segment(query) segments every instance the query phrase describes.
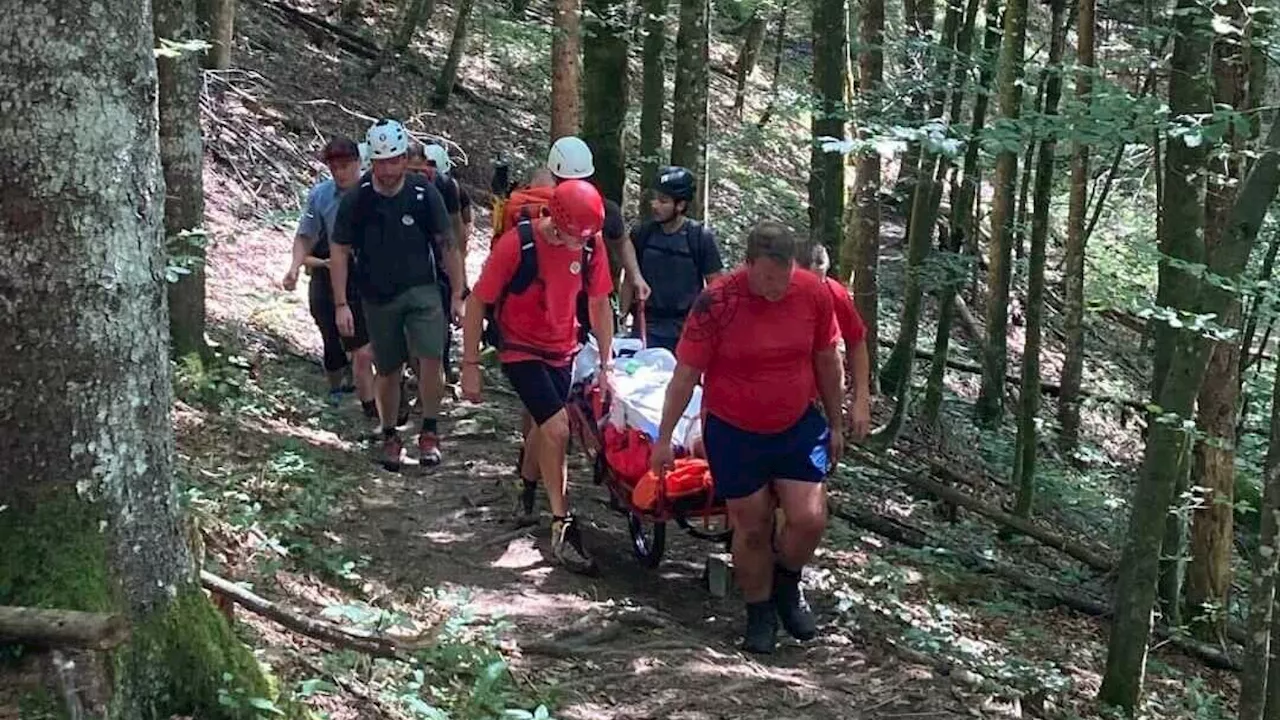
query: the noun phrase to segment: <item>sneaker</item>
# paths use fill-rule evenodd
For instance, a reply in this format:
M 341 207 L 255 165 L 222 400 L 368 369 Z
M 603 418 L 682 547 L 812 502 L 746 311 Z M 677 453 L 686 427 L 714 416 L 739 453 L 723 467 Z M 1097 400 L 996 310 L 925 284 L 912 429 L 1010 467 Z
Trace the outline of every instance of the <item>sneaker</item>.
M 572 572 L 587 575 L 597 573 L 596 561 L 584 550 L 579 529 L 573 517 L 553 520 L 551 529 L 553 554 L 556 560 Z
M 329 391 L 327 397 L 327 402 L 329 406 L 335 408 L 341 406 L 343 399 L 344 393 L 341 388 L 334 388 Z
M 361 401 L 362 410 L 365 417 L 371 419 L 378 419 L 378 411 L 375 401 Z
M 517 527 L 525 527 L 537 524 L 538 518 L 536 511 L 537 490 L 540 484 L 536 481 L 531 481 L 521 478 L 515 485 L 515 500 L 513 514 Z
M 816 621 L 805 596 L 801 582 L 801 572 L 791 571 L 779 565 L 775 567 L 773 598 L 776 605 L 777 614 L 784 629 L 797 640 L 806 641 L 816 636 Z
M 399 471 L 403 460 L 403 444 L 398 434 L 393 434 L 387 437 L 384 433 L 382 453 L 382 463 L 384 468 L 390 471 L 395 472 Z
M 776 646 L 778 616 L 772 599 L 761 602 L 747 604 L 747 626 L 744 636 L 743 649 L 754 654 L 772 654 Z
M 432 467 L 439 465 L 442 458 L 439 446 L 439 437 L 434 433 L 424 432 L 420 433 L 418 440 L 418 446 L 421 466 Z

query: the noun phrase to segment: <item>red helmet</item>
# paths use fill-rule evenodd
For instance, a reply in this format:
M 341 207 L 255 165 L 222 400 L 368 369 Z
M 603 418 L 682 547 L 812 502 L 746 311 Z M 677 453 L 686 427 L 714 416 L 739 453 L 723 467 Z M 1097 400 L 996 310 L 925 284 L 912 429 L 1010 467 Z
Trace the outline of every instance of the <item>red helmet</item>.
M 587 239 L 600 232 L 604 224 L 605 214 L 603 198 L 593 185 L 583 180 L 567 180 L 557 185 L 549 203 L 550 215 L 553 223 L 559 231 L 578 239 Z

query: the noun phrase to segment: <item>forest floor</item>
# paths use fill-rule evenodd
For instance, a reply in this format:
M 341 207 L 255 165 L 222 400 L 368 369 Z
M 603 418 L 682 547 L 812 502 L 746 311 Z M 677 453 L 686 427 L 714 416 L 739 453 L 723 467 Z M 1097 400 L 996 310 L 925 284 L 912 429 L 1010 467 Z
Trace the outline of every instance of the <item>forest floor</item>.
M 329 133 L 359 134 L 372 116 L 409 118 L 410 129 L 443 135 L 469 158 L 458 174 L 479 197 L 469 272 L 477 274 L 488 234 L 487 167 L 500 151 L 528 164 L 545 145 L 546 52 L 551 34 L 542 24 L 503 22 L 500 11 L 483 2 L 460 82 L 469 92 L 442 113 L 424 102 L 446 46 L 453 13 L 442 3 L 407 61 L 367 80 L 361 46 L 295 14 L 318 19 L 333 9 L 321 0 L 251 0 L 240 4 L 235 70 L 205 75 L 207 217 L 213 239 L 207 281 L 216 361 L 178 363 L 176 423 L 184 499 L 205 537 L 204 567 L 302 615 L 373 629 L 435 634 L 436 642 L 407 662 L 379 659 L 304 637 L 239 608 L 237 625 L 296 698 L 332 719 L 537 717 L 541 705 L 557 718 L 620 720 L 634 718 L 812 718 L 1089 717 L 1106 653 L 1105 621 L 1066 609 L 1059 593 L 1105 606 L 1112 574 L 1021 536 L 1001 538 L 987 516 L 1012 498 L 1005 476 L 1013 436 L 974 429 L 966 411 L 978 378 L 965 371 L 950 373 L 943 429 L 910 428 L 892 452 L 853 452 L 831 481 L 835 516 L 809 579 L 823 634 L 808 644 L 785 641 L 772 658 L 751 658 L 736 650 L 743 613 L 739 597 L 714 598 L 703 579 L 704 561 L 721 548 L 670 528 L 666 560 L 653 570 L 632 559 L 626 519 L 609 509 L 605 490 L 591 484 L 588 459 L 576 454 L 570 475 L 589 544 L 603 568 L 597 579 L 571 575 L 549 561 L 544 503 L 542 526 L 518 531 L 508 521 L 518 439 L 517 402 L 496 373 L 489 374 L 485 404 L 447 403 L 444 413 L 444 462 L 439 468 L 388 473 L 375 464 L 369 424 L 350 398 L 339 408 L 328 407 L 304 288 L 287 294 L 277 284 L 287 264 L 299 197 L 321 169 L 310 157 Z M 804 118 L 783 110 L 765 130 L 730 117 L 732 43 L 721 38 L 713 46 L 713 156 L 719 173 L 713 210 L 730 253 L 747 222 L 764 213 L 800 217 L 808 153 Z M 1101 404 L 1086 417 L 1089 472 L 1079 472 L 1045 447 L 1039 527 L 1065 536 L 1077 551 L 1113 563 L 1119 535 L 1139 437 L 1123 413 Z M 1211 718 L 1230 716 L 1235 678 L 1161 643 L 1148 664 L 1152 716 Z M 882 260 L 882 336 L 895 332 L 902 229 L 889 220 Z M 1085 384 L 1107 395 L 1133 394 L 1140 371 L 1088 376 Z M 909 480 L 931 475 L 981 504 L 959 510 Z M 754 78 L 745 116 L 755 119 L 769 98 L 795 99 L 785 88 L 770 97 L 763 67 Z M 1098 326 L 1091 337 L 1101 355 L 1138 343 Z M 361 34 L 390 26 L 393 3 L 374 3 Z M 785 74 L 803 75 L 792 62 L 805 48 L 788 44 Z M 1010 352 L 1021 354 L 1015 318 Z M 1048 356 L 1056 352 L 1051 312 Z

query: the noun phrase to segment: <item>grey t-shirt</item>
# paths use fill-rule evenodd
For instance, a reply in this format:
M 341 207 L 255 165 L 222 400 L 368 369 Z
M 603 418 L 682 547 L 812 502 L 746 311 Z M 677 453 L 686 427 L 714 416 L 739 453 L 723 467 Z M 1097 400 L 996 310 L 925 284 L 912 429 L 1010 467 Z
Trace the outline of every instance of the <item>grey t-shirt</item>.
M 342 195 L 333 179 L 327 179 L 315 185 L 308 194 L 304 211 L 298 223 L 296 234 L 302 236 L 314 239 L 315 243 L 310 254 L 320 258 L 329 258 L 329 242 L 333 235 L 338 209 Z
M 723 265 L 713 232 L 706 226 L 687 218 L 680 229 L 668 235 L 658 222 L 651 220 L 632 228 L 631 235 L 641 272 L 650 286 L 651 293 L 646 310 L 647 328 L 649 335 L 672 342 L 679 337 L 687 313 L 705 285 L 705 276 L 723 271 Z

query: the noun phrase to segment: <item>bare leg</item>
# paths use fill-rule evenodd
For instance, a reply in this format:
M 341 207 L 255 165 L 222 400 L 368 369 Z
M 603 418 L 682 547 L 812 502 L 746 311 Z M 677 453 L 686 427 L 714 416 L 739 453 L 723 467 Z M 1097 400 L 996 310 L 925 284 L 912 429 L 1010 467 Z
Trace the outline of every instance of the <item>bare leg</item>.
M 377 399 L 378 410 L 381 426 L 384 430 L 396 428 L 397 424 L 401 394 L 401 381 L 403 373 L 403 365 L 383 371 L 380 367 L 374 382 Z
M 536 441 L 532 449 L 536 451 L 542 481 L 547 490 L 549 502 L 553 517 L 565 517 L 568 513 L 568 503 L 566 498 L 567 476 L 567 465 L 566 452 L 569 435 L 569 425 L 566 411 L 562 409 L 535 430 Z
M 444 388 L 444 380 L 441 360 L 437 358 L 420 358 L 418 366 L 418 375 L 419 393 L 422 414 L 424 421 L 438 419 Z
M 827 517 L 825 485 L 821 483 L 792 480 L 776 480 L 775 486 L 781 507 L 786 518 L 778 543 L 778 560 L 785 568 L 795 571 L 802 569 L 811 559 L 825 532 Z
M 763 602 L 769 599 L 772 593 L 774 557 L 771 545 L 773 498 L 767 486 L 751 495 L 740 499 L 728 500 L 726 504 L 733 533 L 732 546 L 735 579 L 747 603 Z
M 374 399 L 375 394 L 374 389 L 375 382 L 372 364 L 372 351 L 370 346 L 368 344 L 352 352 L 353 377 L 358 397 L 361 402 L 366 402 Z

